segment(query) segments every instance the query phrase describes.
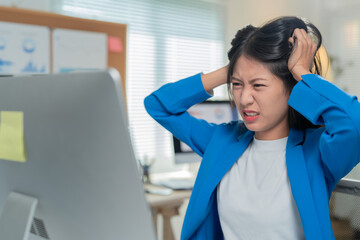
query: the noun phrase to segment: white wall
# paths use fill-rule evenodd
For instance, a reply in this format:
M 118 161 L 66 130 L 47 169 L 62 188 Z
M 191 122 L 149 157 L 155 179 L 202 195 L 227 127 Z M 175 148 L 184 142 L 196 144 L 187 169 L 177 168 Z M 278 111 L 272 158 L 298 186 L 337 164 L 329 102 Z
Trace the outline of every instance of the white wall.
M 227 46 L 230 47 L 230 42 L 238 30 L 248 24 L 258 26 L 276 17 L 288 15 L 294 15 L 300 17 L 304 17 L 317 26 L 321 32 L 324 24 L 321 13 L 321 0 L 271 0 L 273 1 L 263 0 L 254 1 L 248 0 L 227 0 L 228 6 L 228 11 L 226 31 L 226 38 Z

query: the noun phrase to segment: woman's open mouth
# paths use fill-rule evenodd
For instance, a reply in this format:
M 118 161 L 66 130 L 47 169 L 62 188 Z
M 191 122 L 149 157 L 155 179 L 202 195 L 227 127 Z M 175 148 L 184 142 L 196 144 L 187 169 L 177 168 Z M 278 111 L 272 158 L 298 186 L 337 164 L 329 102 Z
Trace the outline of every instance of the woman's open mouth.
M 259 113 L 252 111 L 243 111 L 243 117 L 245 121 L 249 122 L 254 121 L 259 117 Z

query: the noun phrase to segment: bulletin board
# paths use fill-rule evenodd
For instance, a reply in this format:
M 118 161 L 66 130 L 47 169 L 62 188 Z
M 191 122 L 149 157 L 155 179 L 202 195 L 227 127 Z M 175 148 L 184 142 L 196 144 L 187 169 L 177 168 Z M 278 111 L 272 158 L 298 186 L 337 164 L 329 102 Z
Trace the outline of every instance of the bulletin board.
M 115 49 L 108 46 L 107 63 L 107 67 L 112 67 L 117 69 L 121 75 L 123 88 L 125 95 L 126 83 L 126 37 L 127 25 L 115 23 L 93 20 L 85 19 L 67 16 L 52 13 L 5 7 L 0 7 L 0 21 L 26 24 L 30 24 L 49 27 L 50 31 L 58 28 L 74 30 L 97 32 L 107 34 L 109 42 L 109 44 L 116 44 Z M 52 39 L 52 34 L 50 34 L 50 46 L 49 50 L 50 54 L 50 65 L 52 70 Z

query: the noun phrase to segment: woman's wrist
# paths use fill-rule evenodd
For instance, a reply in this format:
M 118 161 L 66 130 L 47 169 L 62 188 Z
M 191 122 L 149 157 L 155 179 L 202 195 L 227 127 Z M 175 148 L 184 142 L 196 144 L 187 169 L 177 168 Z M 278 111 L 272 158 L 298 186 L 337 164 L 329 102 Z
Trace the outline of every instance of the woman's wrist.
M 303 78 L 300 77 L 303 75 L 310 74 L 312 73 L 308 70 L 304 68 L 295 69 L 295 68 L 291 71 L 293 76 L 297 81 L 299 81 Z
M 228 66 L 225 66 L 212 72 L 206 74 L 202 74 L 201 77 L 204 88 L 207 92 L 210 92 L 215 88 L 227 82 Z

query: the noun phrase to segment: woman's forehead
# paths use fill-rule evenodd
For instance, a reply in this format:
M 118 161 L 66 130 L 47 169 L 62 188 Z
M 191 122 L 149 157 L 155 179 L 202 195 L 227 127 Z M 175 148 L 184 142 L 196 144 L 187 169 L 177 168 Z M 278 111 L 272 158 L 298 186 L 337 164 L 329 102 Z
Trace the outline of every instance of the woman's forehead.
M 245 81 L 251 80 L 256 78 L 260 78 L 267 79 L 276 78 L 276 76 L 262 63 L 253 59 L 247 57 L 241 56 L 236 63 L 234 67 L 234 70 L 232 76 L 238 79 Z

